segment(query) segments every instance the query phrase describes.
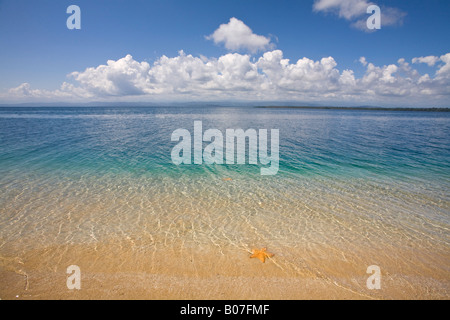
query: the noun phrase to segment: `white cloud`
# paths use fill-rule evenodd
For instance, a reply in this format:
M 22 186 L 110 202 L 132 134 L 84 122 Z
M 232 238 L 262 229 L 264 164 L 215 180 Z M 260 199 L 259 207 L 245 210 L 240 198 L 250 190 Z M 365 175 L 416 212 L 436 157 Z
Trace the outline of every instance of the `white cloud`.
M 433 56 L 429 56 L 425 57 L 420 57 L 414 58 L 412 59 L 412 63 L 416 64 L 417 63 L 425 63 L 429 66 L 431 67 L 435 65 L 440 59 L 439 57 Z
M 293 101 L 331 103 L 347 103 L 389 105 L 427 105 L 431 104 L 448 105 L 448 97 L 450 93 L 450 53 L 443 55 L 439 58 L 440 64 L 436 61 L 434 75 L 421 74 L 402 58 L 392 64 L 377 66 L 361 56 L 360 61 L 365 68 L 364 74 L 357 79 L 353 70 L 338 70 L 338 64 L 333 57 L 326 57 L 319 60 L 313 60 L 305 57 L 293 62 L 284 58 L 281 50 L 266 51 L 258 60 L 247 54 L 229 53 L 217 58 L 196 57 L 181 51 L 174 57 L 162 56 L 152 64 L 136 61 L 130 54 L 116 61 L 110 60 L 106 64 L 69 74 L 74 83 L 64 82 L 59 89 L 52 91 L 32 89 L 29 83 L 24 83 L 2 96 L 2 100 L 15 101 L 89 101 L 98 100 L 113 101 L 141 99 L 140 101 L 172 100 L 191 101 L 207 100 L 212 101 L 228 100 L 275 101 Z
M 273 46 L 270 41 L 270 38 L 260 35 L 254 34 L 252 30 L 240 20 L 233 17 L 227 24 L 223 24 L 209 36 L 205 37 L 209 40 L 213 40 L 215 44 L 223 43 L 226 49 L 233 51 L 243 50 L 247 50 L 252 53 L 269 49 Z
M 333 13 L 346 20 L 351 22 L 351 26 L 358 29 L 369 32 L 374 30 L 368 30 L 366 22 L 368 17 L 367 13 L 367 9 L 370 5 L 377 4 L 366 0 L 315 0 L 313 6 L 313 11 L 318 12 Z M 403 19 L 407 14 L 397 8 L 387 7 L 381 7 L 381 19 L 382 27 L 387 26 L 399 25 L 403 23 Z
M 23 83 L 17 87 L 9 89 L 7 94 L 1 95 L 0 93 L 0 98 L 3 98 L 7 100 L 34 101 L 50 101 L 55 100 L 57 101 L 70 99 L 71 100 L 76 100 L 80 101 L 91 98 L 94 98 L 95 96 L 87 91 L 83 88 L 77 87 L 73 85 L 66 82 L 64 82 L 59 89 L 51 91 L 48 90 L 32 89 L 30 83 Z
M 369 2 L 365 0 L 315 0 L 313 7 L 315 11 L 335 12 L 341 17 L 350 20 L 358 17 L 364 14 L 369 6 Z
M 82 72 L 74 72 L 70 74 L 81 86 L 96 95 L 110 95 L 114 96 L 129 95 L 136 95 L 145 94 L 146 83 L 150 66 L 147 62 L 140 63 L 134 60 L 131 55 L 128 55 L 123 58 L 116 61 L 111 60 L 107 61 L 107 65 L 101 65 L 95 68 L 89 68 Z
M 427 64 L 430 68 L 434 66 L 441 62 L 436 72 L 436 76 L 434 80 L 439 81 L 446 81 L 450 80 L 450 53 L 445 54 L 439 57 L 435 56 L 417 57 L 412 59 L 412 64 L 423 63 Z M 428 82 L 432 81 L 429 75 L 427 74 L 422 77 L 422 82 Z M 448 83 L 445 85 L 449 86 L 450 84 Z
M 9 89 L 9 93 L 12 95 L 16 95 L 31 96 L 36 94 L 38 92 L 31 90 L 31 87 L 29 83 L 22 83 L 22 84 L 15 88 L 13 88 Z
M 368 63 L 365 57 L 360 57 L 359 61 L 363 66 L 367 66 Z
M 441 67 L 439 69 L 436 73 L 438 79 L 449 79 L 450 77 L 450 53 L 445 54 L 447 55 L 442 55 L 440 58 L 441 61 L 445 64 Z

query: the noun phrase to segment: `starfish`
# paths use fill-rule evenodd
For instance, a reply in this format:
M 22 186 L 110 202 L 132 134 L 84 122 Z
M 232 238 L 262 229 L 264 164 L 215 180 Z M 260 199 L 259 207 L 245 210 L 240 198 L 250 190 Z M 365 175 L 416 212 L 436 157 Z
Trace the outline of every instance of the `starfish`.
M 265 263 L 265 259 L 268 258 L 270 258 L 274 256 L 274 254 L 266 252 L 267 248 L 262 248 L 261 250 L 255 249 L 252 250 L 252 256 L 251 254 L 250 258 L 258 258 L 261 262 Z
M 221 180 L 226 181 L 232 181 L 232 178 L 224 178 Z

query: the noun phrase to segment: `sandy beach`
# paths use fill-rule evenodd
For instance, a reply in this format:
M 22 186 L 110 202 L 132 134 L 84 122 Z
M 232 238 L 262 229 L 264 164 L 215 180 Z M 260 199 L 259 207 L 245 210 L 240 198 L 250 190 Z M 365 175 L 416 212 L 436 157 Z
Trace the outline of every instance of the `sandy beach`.
M 308 257 L 308 250 L 295 250 L 287 248 L 271 248 L 275 256 L 263 263 L 256 259 L 250 259 L 250 253 L 232 248 L 219 250 L 212 248 L 179 247 L 171 250 L 154 248 L 136 249 L 139 241 L 131 239 L 123 243 L 100 244 L 93 246 L 68 246 L 44 248 L 27 252 L 21 257 L 0 257 L 1 299 L 170 299 L 185 300 L 208 299 L 267 299 L 271 300 L 312 299 L 448 299 L 449 285 L 448 273 L 428 265 L 432 257 L 436 263 L 444 263 L 449 260 L 448 252 L 432 255 L 414 250 L 394 253 L 408 259 L 377 261 L 382 267 L 382 288 L 378 290 L 367 290 L 366 282 L 369 275 L 362 260 L 348 252 L 338 252 L 336 248 L 317 248 L 323 254 L 321 259 Z M 66 268 L 76 262 L 81 271 L 81 290 L 68 290 L 66 283 L 67 277 Z

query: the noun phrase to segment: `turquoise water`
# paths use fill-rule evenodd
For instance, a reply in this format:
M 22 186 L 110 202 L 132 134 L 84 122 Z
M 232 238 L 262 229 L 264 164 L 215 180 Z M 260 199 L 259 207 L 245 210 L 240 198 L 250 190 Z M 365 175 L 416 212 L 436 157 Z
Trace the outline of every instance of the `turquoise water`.
M 222 107 L 43 108 L 0 108 L 0 257 L 19 257 L 27 251 L 56 245 L 79 244 L 87 245 L 117 241 L 129 242 L 135 250 L 190 248 L 194 250 L 249 250 L 254 246 L 267 246 L 277 254 L 278 264 L 293 274 L 306 263 L 312 271 L 330 278 L 341 276 L 344 271 L 331 271 L 321 259 L 343 259 L 361 271 L 375 261 L 394 273 L 408 268 L 405 261 L 414 262 L 417 275 L 437 276 L 446 279 L 440 295 L 448 295 L 449 286 L 450 174 L 450 113 L 442 112 L 271 109 Z M 171 141 L 171 133 L 180 127 L 192 132 L 196 120 L 202 121 L 204 129 L 280 129 L 280 166 L 277 176 L 261 176 L 259 165 L 173 165 L 170 152 L 176 143 Z M 107 258 L 114 264 L 115 254 Z
M 443 187 L 448 187 L 450 172 L 450 113 L 408 112 L 270 109 L 242 108 L 156 108 L 0 108 L 0 154 L 1 174 L 14 170 L 39 172 L 56 171 L 63 173 L 76 173 L 85 170 L 95 174 L 117 173 L 143 175 L 156 174 L 171 175 L 208 174 L 225 170 L 229 173 L 257 174 L 259 170 L 254 166 L 233 166 L 225 168 L 216 166 L 173 166 L 169 153 L 176 143 L 170 141 L 171 133 L 178 128 L 184 128 L 192 132 L 194 120 L 202 120 L 204 129 L 215 128 L 224 132 L 228 128 L 280 129 L 280 178 L 290 175 L 299 177 L 312 176 L 395 177 L 400 180 L 419 179 L 438 182 Z

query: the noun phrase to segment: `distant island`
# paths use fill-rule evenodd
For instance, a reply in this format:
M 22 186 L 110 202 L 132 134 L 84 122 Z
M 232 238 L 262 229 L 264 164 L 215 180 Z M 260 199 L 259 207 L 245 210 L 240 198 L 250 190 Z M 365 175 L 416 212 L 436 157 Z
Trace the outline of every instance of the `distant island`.
M 402 108 L 398 107 L 394 108 L 382 107 L 363 107 L 365 106 L 357 107 L 343 107 L 321 106 L 256 106 L 254 108 L 278 109 L 308 109 L 331 110 L 357 110 L 380 111 L 409 111 L 432 112 L 450 112 L 450 108 Z

